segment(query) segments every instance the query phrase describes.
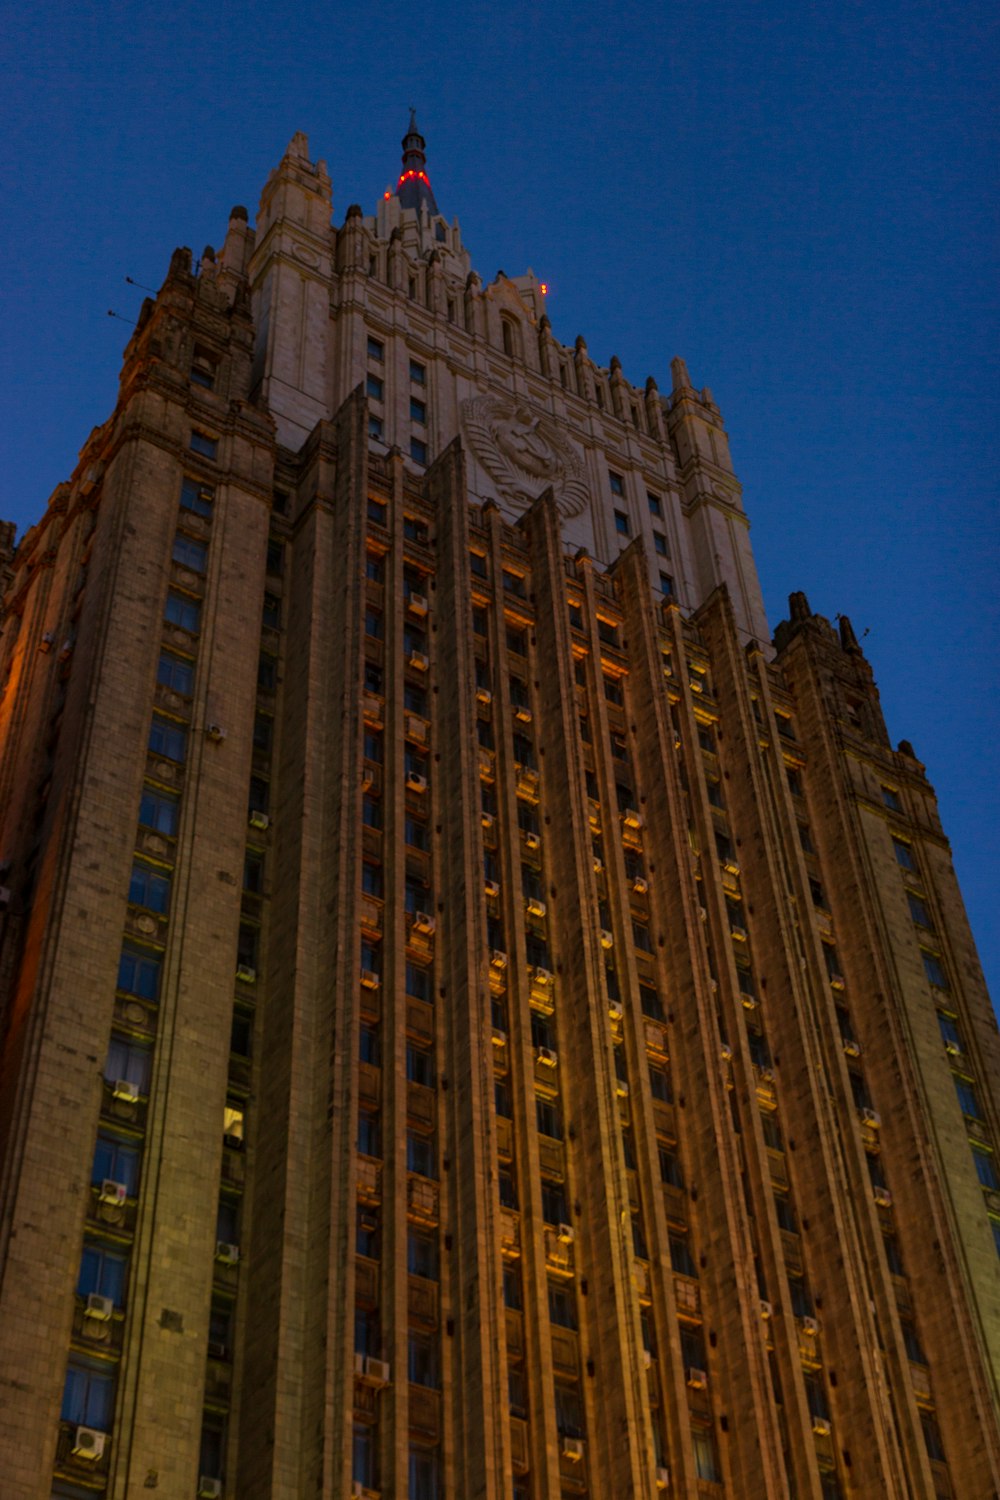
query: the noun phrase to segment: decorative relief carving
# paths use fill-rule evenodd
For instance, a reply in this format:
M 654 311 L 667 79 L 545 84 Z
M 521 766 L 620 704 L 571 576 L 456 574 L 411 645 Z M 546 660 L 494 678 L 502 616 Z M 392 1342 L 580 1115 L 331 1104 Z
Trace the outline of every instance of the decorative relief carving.
M 525 508 L 546 488 L 552 486 L 560 513 L 567 517 L 578 515 L 587 507 L 588 495 L 584 466 L 576 451 L 549 416 L 533 414 L 529 408 L 512 397 L 495 395 L 470 398 L 461 404 L 462 429 L 472 449 L 506 501 Z

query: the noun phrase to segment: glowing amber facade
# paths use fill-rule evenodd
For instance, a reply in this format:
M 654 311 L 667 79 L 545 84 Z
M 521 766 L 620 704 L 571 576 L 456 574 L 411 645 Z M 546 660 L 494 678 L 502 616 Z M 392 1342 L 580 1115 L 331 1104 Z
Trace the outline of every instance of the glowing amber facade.
M 997 1033 L 930 787 L 910 745 L 890 748 L 871 671 L 845 619 L 836 631 L 798 595 L 770 643 L 719 408 L 675 360 L 669 397 L 555 341 L 533 276 L 482 285 L 430 192 L 420 134 L 410 121 L 400 193 L 332 228 L 330 178 L 297 136 L 265 188 L 255 231 L 236 209 L 220 255 L 178 252 L 126 351 L 118 404 L 16 552 L 5 532 L 0 775 L 2 945 L 0 1463 L 9 1500 L 63 1496 L 536 1500 L 560 1497 L 987 1497 L 1000 1487 L 1000 1207 Z

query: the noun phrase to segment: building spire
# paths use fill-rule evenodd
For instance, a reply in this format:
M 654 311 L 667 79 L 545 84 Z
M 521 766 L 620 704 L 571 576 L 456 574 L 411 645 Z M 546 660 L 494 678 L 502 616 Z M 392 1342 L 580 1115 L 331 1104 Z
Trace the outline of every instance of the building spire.
M 408 129 L 402 140 L 402 171 L 396 190 L 401 207 L 419 212 L 424 205 L 431 216 L 439 213 L 426 170 L 425 140 L 418 130 L 415 110 L 411 105 Z

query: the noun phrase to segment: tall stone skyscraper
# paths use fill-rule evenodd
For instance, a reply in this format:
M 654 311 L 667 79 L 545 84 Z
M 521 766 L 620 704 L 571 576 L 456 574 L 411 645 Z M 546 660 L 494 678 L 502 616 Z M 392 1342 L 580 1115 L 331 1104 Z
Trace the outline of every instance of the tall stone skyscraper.
M 16 551 L 4 530 L 0 721 L 2 1068 L 0 1075 L 0 1486 L 5 1500 L 95 1496 L 173 1500 L 500 1500 L 994 1496 L 1000 1488 L 999 1040 L 928 779 L 909 744 L 890 747 L 871 670 L 845 618 L 836 630 L 798 594 L 771 644 L 720 410 L 675 359 L 668 395 L 555 340 L 533 275 L 482 282 L 429 187 L 422 136 L 411 119 L 398 190 L 332 228 L 331 180 L 299 134 L 265 185 L 255 228 L 234 208 L 221 252 L 178 250 L 126 349 L 118 403 Z

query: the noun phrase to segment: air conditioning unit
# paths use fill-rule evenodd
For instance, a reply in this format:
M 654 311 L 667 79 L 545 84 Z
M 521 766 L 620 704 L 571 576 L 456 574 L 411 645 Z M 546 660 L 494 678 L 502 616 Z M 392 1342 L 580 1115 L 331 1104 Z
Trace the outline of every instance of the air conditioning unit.
M 688 1367 L 686 1377 L 688 1386 L 693 1389 L 703 1390 L 707 1388 L 708 1380 L 707 1372 L 702 1369 L 695 1367 Z
M 539 1063 L 549 1067 L 555 1068 L 558 1063 L 558 1055 L 553 1049 L 544 1046 L 536 1048 L 536 1058 Z
M 374 783 L 374 777 L 371 770 L 365 768 L 362 773 L 361 782 L 362 790 L 366 791 L 370 790 Z
M 58 655 L 59 662 L 66 662 L 71 656 L 73 649 L 73 642 L 72 638 L 67 638 L 61 645 Z
M 507 954 L 502 950 L 492 950 L 490 957 L 490 964 L 492 968 L 503 970 L 506 969 L 508 961 Z
M 544 917 L 546 913 L 546 908 L 545 903 L 537 898 L 531 897 L 526 900 L 526 909 L 529 915 L 539 918 Z
M 380 988 L 380 978 L 378 974 L 371 970 L 362 968 L 360 976 L 360 982 L 363 987 L 374 990 Z
M 723 1061 L 728 1062 L 732 1060 L 733 1052 L 731 1045 L 727 1043 L 722 1043 L 720 1053 Z
M 485 705 L 489 705 L 492 701 L 492 693 L 487 687 L 478 687 L 476 691 L 476 697 L 479 703 Z
M 623 1019 L 624 1011 L 623 1005 L 617 1001 L 610 1001 L 608 1006 L 609 1016 L 612 1021 L 620 1021 Z
M 352 1484 L 351 1494 L 352 1500 L 364 1500 L 366 1492 L 362 1482 L 355 1480 Z
M 532 832 L 526 832 L 524 838 L 525 847 L 531 851 L 537 851 L 540 847 L 541 840 L 539 834 Z
M 635 829 L 639 829 L 642 825 L 642 820 L 638 811 L 631 807 L 625 807 L 622 812 L 623 823 L 627 827 Z
M 221 1264 L 232 1266 L 239 1264 L 240 1250 L 238 1245 L 233 1243 L 218 1241 L 216 1245 L 215 1259 Z
M 71 1451 L 74 1457 L 96 1461 L 103 1457 L 108 1435 L 100 1431 L 84 1426 L 77 1426 L 74 1433 Z
M 422 775 L 417 773 L 409 772 L 406 776 L 406 787 L 410 790 L 422 794 L 426 792 L 427 788 L 427 779 Z
M 766 1321 L 772 1317 L 773 1313 L 773 1308 L 771 1302 L 765 1299 L 760 1299 L 760 1314 L 762 1319 Z
M 492 1032 L 492 1044 L 499 1048 L 505 1046 L 507 1042 L 507 1033 L 501 1029 L 493 1027 Z
M 648 882 L 642 877 L 636 877 L 632 884 L 633 891 L 637 894 L 643 895 L 648 893 Z
M 203 1475 L 199 1477 L 197 1494 L 200 1500 L 219 1500 L 223 1492 L 222 1480 L 214 1477 Z
M 755 1009 L 757 1004 L 756 997 L 747 991 L 740 991 L 740 999 L 744 1007 L 749 1010 Z
M 747 930 L 742 926 L 737 924 L 731 926 L 730 930 L 731 936 L 735 941 L 746 942 L 748 938 Z
M 554 975 L 546 968 L 539 966 L 535 966 L 532 971 L 532 978 L 533 982 L 542 987 L 548 987 L 552 985 L 554 981 Z
M 888 1208 L 892 1206 L 892 1194 L 889 1188 L 884 1186 L 877 1186 L 874 1190 L 874 1201 L 879 1207 Z
M 99 1197 L 101 1202 L 122 1206 L 126 1203 L 128 1196 L 128 1190 L 126 1185 L 106 1178 L 101 1184 Z
M 872 1108 L 865 1107 L 860 1110 L 860 1118 L 862 1123 L 867 1126 L 874 1129 L 880 1128 L 881 1121 L 878 1113 Z
M 644 1369 L 648 1370 L 652 1367 L 653 1357 L 651 1350 L 644 1348 L 642 1352 Z
M 812 1427 L 813 1433 L 819 1436 L 829 1436 L 831 1432 L 831 1425 L 828 1419 L 818 1416 L 813 1416 L 812 1421 Z
M 604 871 L 604 866 L 603 861 L 595 856 L 593 864 L 594 871 L 597 875 Z
M 421 616 L 426 616 L 428 609 L 428 602 L 426 596 L 415 592 L 411 592 L 408 597 L 407 604 L 410 611 L 415 614 Z
M 216 723 L 210 723 L 206 725 L 206 736 L 215 743 L 219 743 L 226 739 L 226 731 L 222 726 Z
M 819 1332 L 819 1324 L 817 1318 L 810 1316 L 804 1316 L 801 1320 L 801 1328 L 803 1333 L 811 1337 L 817 1336 Z
M 948 1055 L 958 1057 L 962 1056 L 962 1049 L 959 1043 L 952 1040 L 945 1041 L 945 1050 Z M 7 904 L 2 901 L 2 893 L 0 893 L 0 904 Z M 9 900 L 9 892 L 8 894 L 8 902 Z
M 620 1079 L 616 1079 L 615 1089 L 616 1095 L 620 1098 L 626 1098 L 629 1094 L 629 1086 L 627 1082 Z
M 139 1099 L 139 1090 L 135 1084 L 127 1080 L 118 1079 L 112 1085 L 113 1098 L 135 1104 Z
M 422 671 L 426 671 L 429 666 L 429 658 L 425 653 L 415 650 L 410 652 L 408 659 L 408 665 L 417 670 Z
M 491 830 L 495 825 L 496 820 L 494 815 L 488 812 L 481 813 L 481 824 L 484 830 Z
M 574 1438 L 562 1437 L 561 1450 L 563 1458 L 573 1462 L 577 1462 L 582 1460 L 584 1451 L 582 1440 Z
M 728 859 L 723 861 L 723 868 L 726 873 L 733 877 L 739 877 L 740 873 L 740 865 L 734 861 Z
M 45 632 L 42 637 L 39 646 L 40 652 L 47 653 L 51 651 L 54 640 L 54 636 L 53 632 Z
M 668 1468 L 663 1466 L 658 1466 L 656 1470 L 656 1483 L 657 1489 L 662 1490 L 670 1489 L 670 1473 Z
M 432 915 L 424 911 L 418 910 L 413 913 L 413 930 L 419 932 L 429 935 L 434 933 L 435 929 L 435 920 Z
M 249 814 L 249 823 L 251 827 L 260 830 L 266 830 L 269 826 L 269 817 L 267 813 L 257 810 L 252 810 Z
M 612 948 L 614 943 L 613 933 L 605 929 L 600 929 L 600 942 L 602 947 L 607 950 Z
M 844 1053 L 848 1056 L 858 1058 L 861 1054 L 861 1047 L 855 1038 L 844 1038 L 842 1042 Z
M 93 1292 L 86 1296 L 85 1316 L 96 1321 L 105 1322 L 111 1319 L 114 1306 L 113 1299 Z
M 701 676 L 690 676 L 689 681 L 690 687 L 693 692 L 702 693 L 704 685 Z
M 367 1383 L 380 1388 L 388 1385 L 390 1378 L 390 1366 L 388 1362 L 371 1356 L 365 1356 L 365 1379 Z
M 485 893 L 488 897 L 497 898 L 500 894 L 500 886 L 498 882 L 490 879 L 484 882 Z
M 526 724 L 531 722 L 532 715 L 530 709 L 523 705 L 516 705 L 514 709 L 514 717 L 519 721 Z
M 257 976 L 255 969 L 248 965 L 242 964 L 237 966 L 236 977 L 239 982 L 246 984 L 255 984 Z
M 829 981 L 832 988 L 839 991 L 843 991 L 846 986 L 845 978 L 840 974 L 835 972 L 829 975 Z

